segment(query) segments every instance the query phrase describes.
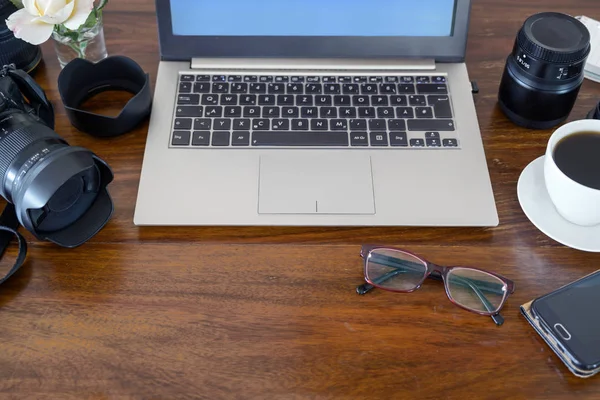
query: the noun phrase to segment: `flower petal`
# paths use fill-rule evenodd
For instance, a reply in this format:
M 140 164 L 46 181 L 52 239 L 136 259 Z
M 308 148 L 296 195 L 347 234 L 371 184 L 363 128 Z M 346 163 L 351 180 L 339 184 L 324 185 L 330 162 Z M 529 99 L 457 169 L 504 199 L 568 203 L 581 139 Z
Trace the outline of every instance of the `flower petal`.
M 85 23 L 91 12 L 94 4 L 94 0 L 78 0 L 74 1 L 75 5 L 75 9 L 73 11 L 71 18 L 64 22 L 64 25 L 67 29 L 74 30 L 78 29 L 81 25 Z
M 44 16 L 40 17 L 40 20 L 52 24 L 61 24 L 67 20 L 68 20 L 72 13 L 74 8 L 74 3 L 70 2 L 56 13 L 45 13 Z
M 33 16 L 39 16 L 41 15 L 39 10 L 37 9 L 36 0 L 23 0 L 23 4 L 24 8 L 27 12 Z
M 57 13 L 67 5 L 67 0 L 37 0 L 37 4 L 44 16 L 53 15 Z M 70 1 L 71 4 L 75 1 Z
M 31 15 L 26 9 L 21 9 L 10 15 L 6 22 L 9 29 L 14 33 L 15 37 L 35 45 L 38 45 L 43 43 L 49 39 L 54 28 L 54 25 L 45 23 L 39 20 L 39 18 Z

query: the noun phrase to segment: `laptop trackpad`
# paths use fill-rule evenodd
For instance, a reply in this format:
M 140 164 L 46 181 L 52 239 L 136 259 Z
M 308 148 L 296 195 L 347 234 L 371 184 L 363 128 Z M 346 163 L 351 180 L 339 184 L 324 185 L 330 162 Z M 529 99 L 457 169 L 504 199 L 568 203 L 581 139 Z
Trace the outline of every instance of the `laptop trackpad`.
M 264 155 L 260 157 L 259 200 L 259 214 L 375 214 L 373 182 L 370 156 L 358 154 L 331 155 L 315 153 L 303 155 Z

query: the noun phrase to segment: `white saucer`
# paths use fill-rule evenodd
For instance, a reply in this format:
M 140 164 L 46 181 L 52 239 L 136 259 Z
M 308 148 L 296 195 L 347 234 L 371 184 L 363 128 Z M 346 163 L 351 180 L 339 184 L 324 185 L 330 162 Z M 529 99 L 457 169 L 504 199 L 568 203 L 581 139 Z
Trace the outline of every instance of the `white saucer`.
M 525 214 L 536 227 L 550 238 L 569 247 L 590 252 L 600 252 L 600 225 L 585 227 L 573 224 L 564 219 L 556 210 L 546 190 L 544 179 L 544 155 L 529 163 L 520 176 L 517 187 L 518 199 Z

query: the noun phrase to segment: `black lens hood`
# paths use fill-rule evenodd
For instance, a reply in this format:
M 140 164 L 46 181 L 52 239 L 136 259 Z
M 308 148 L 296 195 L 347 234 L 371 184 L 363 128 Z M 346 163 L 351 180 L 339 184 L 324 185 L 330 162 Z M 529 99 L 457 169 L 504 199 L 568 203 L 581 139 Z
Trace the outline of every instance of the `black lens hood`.
M 74 127 L 93 136 L 104 137 L 111 137 L 120 135 L 128 132 L 135 128 L 150 112 L 152 100 L 149 75 L 133 60 L 124 56 L 111 56 L 94 64 L 86 60 L 77 58 L 68 63 L 60 73 L 58 79 L 58 89 L 68 117 Z M 95 95 L 108 90 L 123 90 L 135 95 L 130 99 L 118 116 L 114 117 L 97 114 L 79 109 L 82 103 Z

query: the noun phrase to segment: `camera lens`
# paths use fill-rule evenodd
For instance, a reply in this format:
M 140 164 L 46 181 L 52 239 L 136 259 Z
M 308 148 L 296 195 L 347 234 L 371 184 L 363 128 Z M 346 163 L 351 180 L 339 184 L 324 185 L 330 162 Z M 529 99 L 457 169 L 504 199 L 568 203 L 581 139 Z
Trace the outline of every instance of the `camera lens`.
M 527 19 L 518 33 L 513 49 L 512 54 L 508 57 L 499 90 L 498 102 L 501 109 L 510 120 L 523 127 L 538 129 L 547 129 L 557 125 L 567 118 L 572 109 L 584 78 L 583 73 L 584 66 L 591 49 L 589 31 L 580 21 L 566 14 L 547 12 L 533 15 Z
M 24 227 L 42 240 L 49 240 L 66 247 L 73 247 L 83 243 L 100 230 L 112 215 L 112 202 L 105 187 L 112 179 L 112 174 L 106 164 L 87 149 L 70 146 L 51 129 L 31 116 L 19 111 L 4 113 L 0 123 L 0 194 L 15 206 L 19 220 Z

